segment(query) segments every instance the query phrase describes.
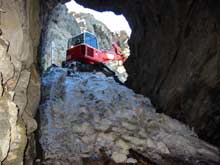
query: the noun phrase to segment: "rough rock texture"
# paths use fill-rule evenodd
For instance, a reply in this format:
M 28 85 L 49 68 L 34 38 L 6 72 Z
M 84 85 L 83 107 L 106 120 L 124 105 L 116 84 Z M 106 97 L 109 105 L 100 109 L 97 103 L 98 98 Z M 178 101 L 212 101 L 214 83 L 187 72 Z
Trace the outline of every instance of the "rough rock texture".
M 153 162 L 160 164 L 170 164 L 171 162 L 179 164 L 219 164 L 220 159 L 218 155 L 219 151 L 214 147 L 198 139 L 196 134 L 188 128 L 179 122 L 163 114 L 156 113 L 149 100 L 141 95 L 137 95 L 131 90 L 117 83 L 111 78 L 107 78 L 101 73 L 74 73 L 70 70 L 57 67 L 52 67 L 43 75 L 42 84 L 42 89 L 44 92 L 42 95 L 42 102 L 40 108 L 40 141 L 43 151 L 43 163 L 48 164 L 54 164 L 55 162 L 61 164 L 80 164 L 80 158 L 87 157 L 93 158 L 98 157 L 100 150 L 110 157 L 117 163 L 131 161 L 128 157 L 130 149 L 135 150 Z
M 40 54 L 40 62 L 42 69 L 42 70 L 46 70 L 47 68 L 53 64 L 55 64 L 59 66 L 63 63 L 61 62 L 66 60 L 66 54 L 68 39 L 75 35 L 80 34 L 80 28 L 74 17 L 70 14 L 69 14 L 67 9 L 65 5 L 59 4 L 48 14 L 48 19 L 44 26 L 42 33 L 41 41 Z
M 157 1 L 143 0 L 137 0 L 133 1 L 119 0 L 106 1 L 98 0 L 89 1 L 83 0 L 76 0 L 77 2 L 97 10 L 111 10 L 125 15 L 132 29 L 132 33 L 130 41 L 131 56 L 127 62 L 126 66 L 129 76 L 127 84 L 138 92 L 150 96 L 154 104 L 162 111 L 188 124 L 193 127 L 200 137 L 216 145 L 220 146 L 220 125 L 219 84 L 220 73 L 219 36 L 219 18 L 220 14 L 219 9 L 220 5 L 219 1 L 188 0 L 184 1 L 161 0 Z
M 28 140 L 33 136 L 33 132 L 37 127 L 34 117 L 40 97 L 40 82 L 35 63 L 36 63 L 37 49 L 39 39 L 40 31 L 38 19 L 39 11 L 39 2 L 35 0 L 25 1 L 8 0 L 6 1 L 1 1 L 0 26 L 2 33 L 0 39 L 0 164 L 7 165 L 22 164 L 25 159 L 24 158 L 25 148 L 29 145 Z M 27 151 L 26 153 L 27 157 L 29 154 Z

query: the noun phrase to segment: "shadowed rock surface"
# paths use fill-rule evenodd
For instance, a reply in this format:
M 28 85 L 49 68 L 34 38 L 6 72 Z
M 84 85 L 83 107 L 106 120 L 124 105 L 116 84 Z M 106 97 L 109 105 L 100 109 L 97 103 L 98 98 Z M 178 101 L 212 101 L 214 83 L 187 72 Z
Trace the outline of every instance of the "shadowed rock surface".
M 107 78 L 101 73 L 78 72 L 74 73 L 70 70 L 57 67 L 52 67 L 43 75 L 42 84 L 42 102 L 40 106 L 40 143 L 42 147 L 44 163 L 48 164 L 51 163 L 71 164 L 71 162 L 80 162 L 80 158 L 85 157 L 98 157 L 100 149 L 104 150 L 106 154 L 116 162 L 126 162 L 128 158 L 129 149 L 135 150 L 154 162 L 160 164 L 168 164 L 172 161 L 182 164 L 218 164 L 220 159 L 218 155 L 219 151 L 214 147 L 198 139 L 196 134 L 188 128 L 179 122 L 163 114 L 156 113 L 149 100 L 141 95 L 137 95 L 131 90 L 115 82 L 111 77 Z

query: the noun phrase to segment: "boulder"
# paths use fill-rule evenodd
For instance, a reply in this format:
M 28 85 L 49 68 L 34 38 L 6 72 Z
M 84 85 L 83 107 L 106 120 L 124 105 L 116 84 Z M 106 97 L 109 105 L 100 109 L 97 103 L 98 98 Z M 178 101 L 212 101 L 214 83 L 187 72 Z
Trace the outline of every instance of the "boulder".
M 115 82 L 113 78 L 107 77 L 101 73 L 81 72 L 75 72 L 70 69 L 66 69 L 58 67 L 51 67 L 43 74 L 42 83 L 42 102 L 40 106 L 40 129 L 39 127 L 40 142 L 43 152 L 43 158 L 42 163 L 55 163 L 67 164 L 71 162 L 76 162 L 80 163 L 80 158 L 101 159 L 100 154 L 111 158 L 118 163 L 127 162 L 130 156 L 132 158 L 131 150 L 137 152 L 151 162 L 159 164 L 168 164 L 172 162 L 186 164 L 219 164 L 219 153 L 218 149 L 199 139 L 196 134 L 188 127 L 178 121 L 167 116 L 156 112 L 149 99 L 141 95 L 136 94 L 130 89 Z M 133 159 L 138 159 L 134 155 Z

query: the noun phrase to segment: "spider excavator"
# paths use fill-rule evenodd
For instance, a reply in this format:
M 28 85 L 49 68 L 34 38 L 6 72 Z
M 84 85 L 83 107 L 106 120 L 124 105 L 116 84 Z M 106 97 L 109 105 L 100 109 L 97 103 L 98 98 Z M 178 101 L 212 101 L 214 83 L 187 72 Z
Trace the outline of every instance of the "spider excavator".
M 120 48 L 115 41 L 112 45 L 113 49 L 109 51 L 101 51 L 99 48 L 96 36 L 93 34 L 89 32 L 84 32 L 68 40 L 68 48 L 66 52 L 66 61 L 63 62 L 63 67 L 71 68 L 75 71 L 88 72 L 95 71 L 99 71 L 103 72 L 106 76 L 112 76 L 117 82 L 122 83 L 122 82 L 119 77 L 117 77 L 114 71 L 107 64 L 112 61 L 119 61 L 123 63 L 126 61 L 126 57 L 123 54 Z

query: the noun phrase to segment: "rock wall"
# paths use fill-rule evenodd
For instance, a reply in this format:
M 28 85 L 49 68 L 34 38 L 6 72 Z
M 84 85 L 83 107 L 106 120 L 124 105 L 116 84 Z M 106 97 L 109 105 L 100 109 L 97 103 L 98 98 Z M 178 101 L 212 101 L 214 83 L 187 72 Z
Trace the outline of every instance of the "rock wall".
M 34 162 L 32 160 L 36 155 L 34 134 L 33 134 L 37 127 L 37 124 L 34 118 L 37 110 L 40 98 L 40 78 L 38 72 L 38 59 L 37 61 L 39 40 L 41 31 L 40 23 L 42 22 L 42 27 L 44 24 L 44 19 L 40 21 L 39 14 L 43 18 L 47 18 L 47 13 L 49 13 L 49 8 L 56 6 L 60 1 L 46 1 L 40 2 L 37 0 L 23 0 L 19 1 L 15 0 L 9 0 L 5 1 L 3 0 L 0 4 L 0 30 L 1 28 L 0 37 L 0 164 L 7 165 L 7 164 L 14 165 L 23 164 L 25 160 L 26 164 Z
M 38 127 L 34 118 L 40 98 L 40 82 L 38 73 L 36 69 L 36 64 L 37 50 L 40 32 L 39 19 L 39 2 L 35 0 L 25 1 L 8 0 L 6 1 L 1 1 L 0 26 L 1 30 L 0 45 L 0 164 L 23 164 L 25 149 L 29 143 L 33 136 L 33 131 Z M 26 150 L 26 160 L 29 159 L 30 153 Z
M 131 56 L 126 63 L 126 66 L 129 76 L 127 84 L 138 92 L 150 97 L 158 110 L 166 113 L 188 124 L 193 127 L 200 137 L 214 144 L 220 146 L 220 135 L 219 130 L 220 126 L 219 83 L 220 73 L 219 36 L 219 18 L 220 14 L 219 9 L 220 5 L 219 1 L 188 0 L 184 1 L 174 1 L 170 0 L 166 1 L 160 0 L 161 1 L 139 0 L 132 1 L 120 0 L 105 1 L 97 0 L 92 1 L 80 0 L 75 0 L 79 3 L 100 11 L 107 10 L 111 10 L 119 14 L 121 13 L 125 15 L 132 29 L 131 38 L 129 42 L 131 50 Z

